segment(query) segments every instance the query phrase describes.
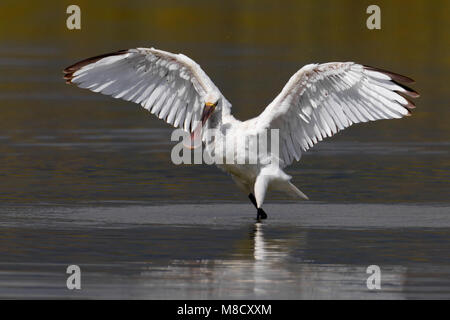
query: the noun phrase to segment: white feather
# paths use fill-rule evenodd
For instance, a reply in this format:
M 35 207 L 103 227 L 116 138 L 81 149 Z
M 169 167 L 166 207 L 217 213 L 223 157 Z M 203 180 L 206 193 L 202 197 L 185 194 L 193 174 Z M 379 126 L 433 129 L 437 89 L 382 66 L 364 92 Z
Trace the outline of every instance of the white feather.
M 331 63 L 306 65 L 292 76 L 281 92 L 256 120 L 259 126 L 271 128 L 285 127 L 290 129 L 280 131 L 281 147 L 286 149 L 281 151 L 284 164 L 289 164 L 300 156 L 295 148 L 295 143 L 291 143 L 290 136 L 294 137 L 304 151 L 327 136 L 331 136 L 355 123 L 387 119 L 401 118 L 409 113 L 405 107 L 409 102 L 396 92 L 407 92 L 404 88 L 393 82 L 389 74 L 373 70 L 351 62 L 345 63 Z M 297 118 L 297 122 L 292 121 Z
M 176 126 L 181 125 L 185 128 L 192 128 L 191 121 L 200 119 L 205 97 L 213 92 L 216 96 L 222 97 L 221 93 L 198 64 L 183 54 L 175 54 L 151 48 L 139 48 L 137 49 L 130 49 L 118 54 L 114 54 L 98 59 L 93 58 L 93 62 L 81 65 L 77 70 L 73 71 L 71 82 L 83 88 L 140 104 L 146 109 Z M 223 108 L 230 108 L 230 104 L 224 103 Z

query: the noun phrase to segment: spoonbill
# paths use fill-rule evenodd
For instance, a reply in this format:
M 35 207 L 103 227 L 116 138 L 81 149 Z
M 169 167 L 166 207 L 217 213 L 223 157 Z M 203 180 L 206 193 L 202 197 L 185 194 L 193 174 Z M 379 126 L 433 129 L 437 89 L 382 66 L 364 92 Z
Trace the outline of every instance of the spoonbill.
M 245 192 L 257 210 L 257 220 L 268 218 L 262 207 L 267 190 L 278 190 L 297 198 L 308 199 L 306 195 L 290 182 L 291 177 L 282 170 L 294 161 L 299 161 L 303 153 L 317 143 L 356 123 L 386 119 L 396 119 L 408 116 L 415 105 L 409 98 L 420 97 L 417 92 L 401 83 L 413 83 L 412 79 L 395 73 L 353 62 L 337 62 L 305 65 L 292 76 L 279 94 L 258 117 L 244 121 L 237 120 L 231 113 L 231 104 L 223 95 L 197 63 L 183 54 L 175 54 L 152 48 L 135 48 L 101 55 L 83 60 L 64 69 L 64 78 L 67 82 L 89 90 L 136 103 L 170 124 L 191 134 L 199 129 L 210 128 L 217 129 L 223 137 L 235 139 L 257 135 L 267 130 L 278 129 L 278 153 L 267 152 L 263 155 L 256 151 L 257 163 L 251 164 L 226 163 L 216 165 L 230 174 L 239 188 Z M 201 135 L 207 151 L 220 149 L 223 139 L 208 140 Z M 246 150 L 236 150 L 238 155 Z

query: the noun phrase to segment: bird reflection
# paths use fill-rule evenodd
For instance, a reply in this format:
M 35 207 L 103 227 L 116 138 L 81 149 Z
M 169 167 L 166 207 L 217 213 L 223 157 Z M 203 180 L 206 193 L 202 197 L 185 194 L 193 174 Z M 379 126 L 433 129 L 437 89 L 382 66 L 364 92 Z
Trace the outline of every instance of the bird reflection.
M 256 223 L 254 227 L 253 240 L 254 238 L 254 255 L 255 261 L 263 261 L 266 255 L 266 252 L 264 240 L 264 236 L 261 223 Z
M 269 262 L 273 263 L 278 262 L 287 257 L 289 253 L 289 246 L 283 245 L 289 243 L 289 238 L 282 240 L 275 239 L 271 239 L 270 245 L 265 238 L 264 233 L 264 225 L 261 223 L 254 223 L 251 234 L 251 240 L 253 240 L 253 254 L 255 262 Z
M 171 293 L 170 297 L 178 299 L 269 299 L 275 297 L 279 299 L 321 299 L 338 298 L 347 299 L 376 297 L 366 287 L 366 266 L 347 264 L 326 264 L 306 259 L 309 250 L 315 251 L 323 249 L 312 241 L 308 241 L 310 230 L 304 229 L 291 233 L 280 227 L 253 222 L 243 238 L 233 239 L 228 243 L 229 253 L 224 253 L 221 258 L 196 260 L 189 259 L 173 260 L 165 267 L 148 266 L 142 271 L 139 282 L 152 290 L 143 289 L 144 298 L 166 298 L 168 289 Z M 405 270 L 396 266 L 383 266 L 383 283 L 392 289 L 383 293 L 382 298 L 398 298 L 401 291 Z M 274 236 L 281 232 L 282 236 Z
M 253 254 L 254 258 L 253 265 L 253 292 L 257 295 L 266 294 L 267 290 L 266 286 L 272 282 L 273 275 L 276 274 L 278 278 L 289 278 L 289 272 L 282 267 L 281 261 L 289 255 L 286 249 L 287 246 L 281 246 L 275 243 L 268 244 L 264 237 L 264 225 L 261 223 L 256 223 L 253 227 L 253 233 L 251 234 L 253 241 Z

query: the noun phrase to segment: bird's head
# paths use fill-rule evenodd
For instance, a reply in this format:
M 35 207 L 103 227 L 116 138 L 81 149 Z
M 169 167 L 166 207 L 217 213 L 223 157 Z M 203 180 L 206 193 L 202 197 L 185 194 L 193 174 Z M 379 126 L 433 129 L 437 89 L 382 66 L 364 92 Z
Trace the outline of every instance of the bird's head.
M 219 103 L 220 95 L 216 92 L 210 92 L 205 96 L 204 100 L 204 104 L 200 120 L 200 123 L 198 123 L 194 130 L 193 129 L 190 136 L 191 138 L 191 142 L 189 148 L 194 149 L 201 145 L 201 141 L 202 129 L 205 125 L 210 116 L 212 115 Z
M 206 122 L 211 115 L 213 113 L 217 106 L 220 98 L 220 95 L 216 92 L 215 91 L 208 93 L 205 97 L 205 101 L 201 117 L 201 122 L 203 127 L 204 126 Z

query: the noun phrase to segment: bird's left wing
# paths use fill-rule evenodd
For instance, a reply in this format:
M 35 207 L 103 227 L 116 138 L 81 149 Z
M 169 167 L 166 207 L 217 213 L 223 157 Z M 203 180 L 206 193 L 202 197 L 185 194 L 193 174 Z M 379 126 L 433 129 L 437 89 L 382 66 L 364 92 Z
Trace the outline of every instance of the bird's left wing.
M 194 130 L 193 126 L 196 121 L 200 121 L 205 97 L 212 93 L 222 96 L 218 89 L 198 64 L 188 57 L 182 54 L 174 54 L 152 48 L 139 48 L 124 50 L 87 59 L 70 66 L 64 70 L 66 82 L 76 84 L 77 86 L 117 98 L 138 103 L 155 115 L 176 127 L 180 127 L 189 132 Z
M 419 96 L 415 91 L 398 82 L 412 83 L 411 79 L 394 73 L 350 62 L 342 63 L 311 64 L 305 66 L 292 76 L 281 92 L 273 101 L 256 119 L 258 127 L 268 129 L 279 129 L 279 149 L 282 166 L 287 166 L 295 160 L 299 161 L 302 153 L 324 138 L 331 136 L 355 123 L 386 119 L 401 118 L 410 114 L 409 110 L 415 107 L 413 103 L 404 96 L 415 98 Z

